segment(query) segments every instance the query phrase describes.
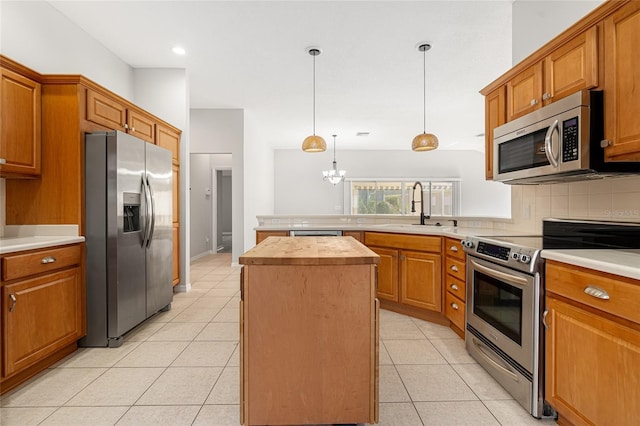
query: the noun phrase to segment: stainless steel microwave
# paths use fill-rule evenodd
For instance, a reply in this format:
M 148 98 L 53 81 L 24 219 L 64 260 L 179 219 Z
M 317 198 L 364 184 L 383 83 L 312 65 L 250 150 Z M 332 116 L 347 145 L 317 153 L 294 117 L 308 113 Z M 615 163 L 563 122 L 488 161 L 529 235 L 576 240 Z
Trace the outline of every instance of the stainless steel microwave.
M 603 110 L 603 92 L 583 90 L 546 106 L 494 129 L 493 153 L 494 157 L 494 180 L 510 184 L 538 184 L 593 179 L 625 173 L 640 173 L 640 162 L 604 162 L 604 149 L 600 144 L 603 138 L 604 115 Z

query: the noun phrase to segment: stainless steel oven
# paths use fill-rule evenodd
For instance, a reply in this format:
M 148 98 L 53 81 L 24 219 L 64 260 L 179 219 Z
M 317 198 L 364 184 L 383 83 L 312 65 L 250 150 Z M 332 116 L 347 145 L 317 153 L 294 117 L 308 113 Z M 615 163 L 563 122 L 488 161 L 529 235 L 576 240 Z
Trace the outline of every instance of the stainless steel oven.
M 467 272 L 466 347 L 471 356 L 491 374 L 525 409 L 538 418 L 550 415 L 552 410 L 544 404 L 543 367 L 544 346 L 541 337 L 541 313 L 544 307 L 543 264 L 540 254 L 542 239 L 538 237 L 481 237 L 464 240 L 463 245 L 467 253 Z

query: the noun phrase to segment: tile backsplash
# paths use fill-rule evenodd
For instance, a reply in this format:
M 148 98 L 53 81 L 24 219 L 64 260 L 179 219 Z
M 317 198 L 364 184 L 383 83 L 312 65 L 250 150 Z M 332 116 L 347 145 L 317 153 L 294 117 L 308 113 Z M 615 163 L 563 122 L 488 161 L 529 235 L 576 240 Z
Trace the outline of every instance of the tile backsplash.
M 640 176 L 606 178 L 597 180 L 545 185 L 512 185 L 512 209 L 513 227 L 538 233 L 542 231 L 542 218 L 549 217 L 579 219 L 640 222 Z

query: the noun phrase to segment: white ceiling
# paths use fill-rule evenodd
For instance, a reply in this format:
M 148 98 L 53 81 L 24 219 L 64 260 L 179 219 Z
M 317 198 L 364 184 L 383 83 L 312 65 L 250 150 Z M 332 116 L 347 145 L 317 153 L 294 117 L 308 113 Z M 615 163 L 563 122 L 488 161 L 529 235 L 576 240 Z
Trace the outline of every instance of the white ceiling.
M 331 134 L 337 134 L 337 149 L 408 149 L 414 136 L 423 130 L 423 56 L 415 47 L 421 41 L 431 42 L 432 48 L 427 54 L 427 131 L 438 135 L 442 149 L 483 149 L 484 101 L 478 91 L 508 69 L 511 63 L 511 1 L 283 1 L 157 1 L 126 2 L 110 1 L 53 1 L 52 5 L 131 66 L 137 68 L 184 67 L 188 70 L 191 108 L 240 108 L 245 110 L 245 122 L 273 148 L 299 148 L 302 140 L 312 132 L 312 57 L 305 52 L 308 46 L 319 46 L 324 52 L 316 58 L 316 133 L 324 137 L 331 147 Z M 170 51 L 174 45 L 182 45 L 188 53 L 180 58 Z M 356 132 L 371 132 L 369 137 L 355 137 Z

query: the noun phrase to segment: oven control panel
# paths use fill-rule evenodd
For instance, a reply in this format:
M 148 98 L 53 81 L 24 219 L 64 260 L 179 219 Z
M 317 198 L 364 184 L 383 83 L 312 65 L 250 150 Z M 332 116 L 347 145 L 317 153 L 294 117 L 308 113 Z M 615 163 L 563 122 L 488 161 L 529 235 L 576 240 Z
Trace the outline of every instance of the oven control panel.
M 530 273 L 536 271 L 540 266 L 541 260 L 539 255 L 541 244 L 541 237 L 520 236 L 518 237 L 469 237 L 461 242 L 464 249 L 469 255 L 485 259 L 492 262 L 514 269 Z
M 487 255 L 505 261 L 509 261 L 511 249 L 508 247 L 501 246 L 482 241 L 477 243 L 477 253 Z

